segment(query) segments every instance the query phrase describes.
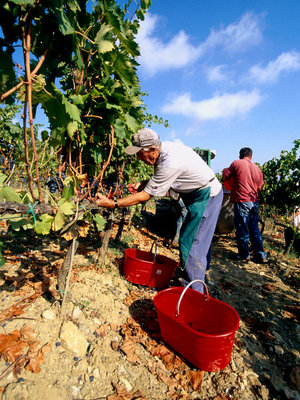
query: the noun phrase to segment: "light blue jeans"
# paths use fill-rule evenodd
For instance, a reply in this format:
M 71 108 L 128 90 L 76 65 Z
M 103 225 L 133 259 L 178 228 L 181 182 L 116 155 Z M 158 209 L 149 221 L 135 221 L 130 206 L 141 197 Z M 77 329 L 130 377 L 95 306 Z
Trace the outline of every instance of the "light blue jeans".
M 250 239 L 255 258 L 259 259 L 263 259 L 267 257 L 267 255 L 264 250 L 263 242 L 261 233 L 258 226 L 259 216 L 259 206 L 257 202 L 242 202 L 240 203 L 234 204 L 234 219 L 236 230 L 236 235 L 238 250 L 238 254 L 242 259 L 249 258 L 249 239 Z

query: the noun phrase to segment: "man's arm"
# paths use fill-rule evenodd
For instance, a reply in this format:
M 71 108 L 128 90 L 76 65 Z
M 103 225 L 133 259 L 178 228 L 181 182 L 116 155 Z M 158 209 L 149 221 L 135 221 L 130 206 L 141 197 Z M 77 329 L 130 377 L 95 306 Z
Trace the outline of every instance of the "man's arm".
M 119 207 L 126 207 L 134 205 L 148 201 L 152 196 L 143 190 L 140 192 L 138 192 L 117 200 L 118 206 Z M 112 209 L 115 208 L 115 202 L 113 199 L 109 199 L 103 195 L 98 193 L 96 196 L 96 201 L 97 205 L 103 207 Z
M 224 168 L 222 172 L 223 181 L 225 182 L 226 180 L 230 179 L 232 175 L 232 171 L 231 171 L 230 167 L 228 168 Z

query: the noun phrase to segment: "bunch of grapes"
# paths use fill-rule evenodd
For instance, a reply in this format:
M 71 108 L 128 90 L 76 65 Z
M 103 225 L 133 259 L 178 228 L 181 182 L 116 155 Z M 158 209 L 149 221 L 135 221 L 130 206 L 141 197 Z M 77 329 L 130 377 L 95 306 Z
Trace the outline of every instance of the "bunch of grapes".
M 51 177 L 47 183 L 46 184 L 49 188 L 50 193 L 54 193 L 61 188 L 62 190 L 63 186 L 63 181 L 60 179 L 59 174 L 57 171 L 55 179 L 54 177 Z M 63 179 L 65 179 L 65 175 L 63 172 L 61 175 Z
M 95 197 L 98 187 L 98 182 L 96 182 L 92 188 L 91 191 L 91 197 Z M 90 188 L 93 185 L 94 181 L 94 180 L 93 178 L 90 182 Z

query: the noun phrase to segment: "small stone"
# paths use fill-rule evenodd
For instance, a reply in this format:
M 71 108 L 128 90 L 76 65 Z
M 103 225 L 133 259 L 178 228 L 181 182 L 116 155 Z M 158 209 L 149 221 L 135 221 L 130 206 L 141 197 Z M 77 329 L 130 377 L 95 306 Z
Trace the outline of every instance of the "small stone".
M 119 342 L 117 341 L 112 341 L 111 344 L 112 349 L 115 351 L 117 351 L 119 348 Z
M 92 372 L 94 377 L 96 378 L 94 379 L 99 379 L 100 377 L 100 372 L 99 368 L 95 368 Z
M 275 331 L 272 332 L 272 333 L 278 342 L 284 342 L 284 341 L 280 335 Z
M 284 354 L 284 350 L 281 346 L 277 345 L 275 345 L 274 348 L 275 353 L 278 354 Z
M 7 376 L 6 375 L 6 380 L 11 381 L 13 381 L 15 378 L 12 372 Z
M 291 400 L 300 400 L 300 395 L 298 391 L 290 389 L 291 388 L 287 387 L 285 389 L 284 387 L 284 391 L 286 398 L 286 399 Z
M 123 383 L 125 387 L 128 392 L 131 392 L 133 388 L 131 384 L 123 377 L 120 377 L 119 379 L 121 383 Z
M 77 326 L 70 321 L 64 323 L 61 332 L 60 336 L 63 346 L 67 348 L 67 349 L 80 356 L 84 356 L 86 353 L 89 345 L 86 339 L 83 335 L 79 330 Z
M 46 310 L 42 313 L 42 318 L 46 320 L 54 320 L 56 317 L 56 313 L 52 310 L 48 310 L 50 309 Z
M 76 306 L 74 309 L 72 314 L 73 318 L 77 319 L 82 313 L 81 309 L 79 308 L 81 307 Z
M 128 373 L 124 366 L 122 365 L 120 365 L 119 368 L 118 374 L 119 376 L 124 375 L 122 374 L 128 375 Z
M 73 386 L 72 385 L 71 390 L 73 396 L 77 396 L 80 391 L 80 388 L 76 387 L 77 386 Z

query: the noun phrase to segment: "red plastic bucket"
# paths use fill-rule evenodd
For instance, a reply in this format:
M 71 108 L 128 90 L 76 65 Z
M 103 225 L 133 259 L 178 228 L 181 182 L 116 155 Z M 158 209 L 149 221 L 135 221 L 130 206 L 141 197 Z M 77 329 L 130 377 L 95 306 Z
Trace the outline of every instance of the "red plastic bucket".
M 205 288 L 205 295 L 188 287 L 193 283 L 200 280 L 195 280 L 189 284 L 186 288 L 178 287 L 166 289 L 157 294 L 154 299 L 154 303 L 157 313 L 162 337 L 164 341 L 185 358 L 198 368 L 205 371 L 218 371 L 223 369 L 227 366 L 231 359 L 232 349 L 235 337 L 235 333 L 239 326 L 239 317 L 236 311 L 229 305 L 216 299 L 209 297 L 206 285 L 201 281 Z
M 137 249 L 125 249 L 125 257 L 123 273 L 125 279 L 132 283 L 158 288 L 166 288 L 175 271 L 178 266 L 177 262 L 165 256 L 155 254 Z

